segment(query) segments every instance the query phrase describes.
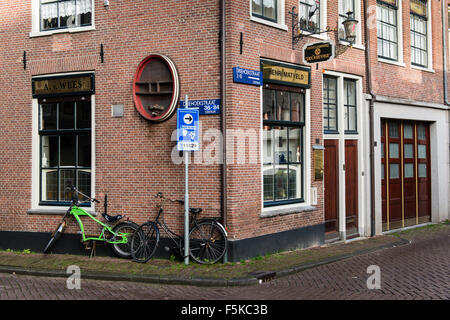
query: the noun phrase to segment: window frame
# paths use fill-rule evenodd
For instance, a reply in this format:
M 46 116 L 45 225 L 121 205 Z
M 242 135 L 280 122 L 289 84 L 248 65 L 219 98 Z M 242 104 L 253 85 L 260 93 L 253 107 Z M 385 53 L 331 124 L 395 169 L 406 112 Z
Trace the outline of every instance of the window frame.
M 74 129 L 59 128 L 59 109 L 61 104 L 68 101 L 62 97 L 45 99 L 47 98 L 43 98 L 37 99 L 38 116 L 37 133 L 39 141 L 39 197 L 38 195 L 39 206 L 66 206 L 70 205 L 70 201 L 66 201 L 60 200 L 58 195 L 58 200 L 42 200 L 43 190 L 43 175 L 45 170 L 56 170 L 58 174 L 57 177 L 57 192 L 59 196 L 60 189 L 60 170 L 75 170 L 75 184 L 77 184 L 77 173 L 81 170 L 89 170 L 90 174 L 90 194 L 93 195 L 93 167 L 94 163 L 93 158 L 93 136 L 92 132 L 93 118 L 93 102 L 91 98 L 85 100 L 89 101 L 90 109 L 90 128 L 76 128 L 77 106 L 75 103 L 73 120 L 74 122 Z M 58 136 L 58 162 L 56 167 L 43 167 L 42 158 L 43 160 L 43 136 Z M 75 137 L 75 166 L 61 166 L 60 161 L 61 143 L 60 138 L 64 136 L 71 136 Z M 41 107 L 42 103 L 49 102 L 57 104 L 56 113 L 56 129 L 41 129 Z M 78 137 L 81 135 L 88 135 L 90 144 L 90 166 L 79 166 L 78 163 Z M 89 201 L 79 203 L 81 206 L 90 207 L 91 205 Z M 82 97 L 79 97 L 73 101 L 77 102 L 82 101 Z
M 335 104 L 334 102 L 335 110 L 335 116 L 336 124 L 335 129 L 330 129 L 329 122 L 329 117 L 330 105 L 329 94 L 327 94 L 327 102 L 325 103 L 323 96 L 323 94 L 325 90 L 325 85 L 323 85 L 322 94 L 322 99 L 323 121 L 323 130 L 324 134 L 338 134 L 339 132 L 338 109 L 339 102 L 338 95 L 339 91 L 338 84 L 338 77 L 324 74 L 323 79 L 328 79 L 327 81 L 331 80 L 332 78 L 335 82 L 335 89 L 336 87 L 335 96 Z M 325 110 L 324 106 L 327 105 L 328 114 L 326 118 L 324 109 Z M 328 125 L 326 128 L 325 125 L 325 118 L 328 119 Z
M 396 62 L 400 62 L 400 57 L 402 53 L 401 48 L 401 44 L 402 40 L 400 36 L 399 37 L 400 31 L 401 22 L 399 18 L 400 6 L 400 1 L 395 7 L 391 4 L 379 0 L 375 3 L 377 4 L 377 12 L 379 7 L 381 9 L 393 10 L 394 14 L 395 24 L 381 20 L 377 13 L 377 55 L 379 59 L 384 59 L 390 61 Z M 396 42 L 387 39 L 382 37 L 378 32 L 378 24 L 383 24 L 387 25 L 391 27 L 395 27 L 395 32 Z M 381 40 L 383 42 L 388 42 L 389 44 L 394 43 L 396 46 L 396 59 L 389 56 L 383 55 L 384 51 L 383 49 L 380 55 L 380 47 L 378 46 L 378 42 Z
M 304 89 L 294 88 L 293 87 L 271 84 L 265 84 L 262 89 L 262 97 L 264 97 L 264 90 L 269 90 L 287 92 L 289 93 L 289 104 L 290 116 L 292 116 L 292 111 L 291 94 L 294 93 L 300 94 L 302 98 L 302 108 L 301 113 L 303 117 L 302 121 L 280 120 L 274 119 L 262 121 L 263 131 L 265 126 L 276 127 L 281 127 L 286 128 L 286 134 L 288 142 L 289 140 L 289 132 L 291 128 L 297 128 L 300 132 L 300 137 L 299 141 L 301 157 L 299 161 L 291 161 L 289 154 L 289 144 L 288 147 L 288 152 L 287 161 L 282 163 L 275 161 L 275 143 L 273 143 L 272 150 L 272 161 L 267 163 L 262 160 L 262 168 L 263 172 L 262 176 L 263 182 L 262 186 L 263 204 L 263 208 L 275 207 L 276 206 L 293 204 L 298 203 L 304 203 L 306 193 L 305 186 L 306 146 L 306 118 L 306 93 Z M 287 171 L 288 175 L 287 180 L 287 199 L 283 200 L 276 200 L 275 193 L 275 186 L 273 186 L 273 200 L 271 201 L 264 200 L 264 170 L 265 166 L 272 166 L 272 170 L 275 170 L 275 166 L 280 165 L 287 165 Z M 301 187 L 301 198 L 289 198 L 289 172 L 289 165 L 299 165 L 301 169 L 300 171 L 301 177 L 300 187 Z M 273 185 L 275 185 L 275 178 L 272 178 Z M 264 151 L 264 140 L 262 148 Z M 275 94 L 275 99 L 277 99 L 277 94 Z M 275 173 L 271 175 L 274 177 Z
M 343 94 L 347 97 L 343 102 L 344 112 L 344 116 L 346 115 L 347 115 L 346 119 L 344 118 L 346 122 L 344 128 L 344 133 L 347 134 L 358 134 L 358 107 L 357 82 L 358 80 L 350 78 L 343 77 L 343 90 L 344 90 Z M 349 104 L 350 99 L 349 98 L 348 85 L 347 87 L 347 91 L 345 91 L 345 83 L 351 82 L 354 84 L 355 94 L 354 92 L 355 98 L 355 105 L 353 105 Z M 354 122 L 354 130 L 350 130 L 350 125 L 349 108 L 354 108 L 354 115 L 355 113 Z
M 41 30 L 41 0 L 32 0 L 31 5 L 32 17 L 31 30 L 29 34 L 29 38 L 38 37 L 61 33 L 74 33 L 90 31 L 95 30 L 95 1 L 91 0 L 91 24 L 87 25 L 68 27 L 47 29 L 45 30 Z M 57 2 L 57 0 L 54 1 Z
M 278 0 L 273 0 L 275 5 L 275 13 L 274 11 L 275 18 L 273 19 L 268 17 L 264 15 L 264 0 L 251 0 L 251 13 L 254 17 L 265 20 L 275 23 L 279 23 L 278 18 L 279 5 Z M 262 14 L 261 15 L 253 12 L 253 2 L 255 1 L 259 1 L 261 6 L 262 12 Z

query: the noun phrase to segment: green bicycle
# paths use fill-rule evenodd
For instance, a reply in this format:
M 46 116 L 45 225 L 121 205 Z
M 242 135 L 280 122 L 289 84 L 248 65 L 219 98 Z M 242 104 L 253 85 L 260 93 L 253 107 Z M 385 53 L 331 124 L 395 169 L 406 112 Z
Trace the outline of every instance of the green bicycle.
M 91 198 L 79 191 L 75 187 L 71 186 L 66 188 L 67 191 L 72 191 L 74 195 L 68 209 L 63 217 L 61 222 L 52 234 L 48 243 L 44 249 L 44 253 L 48 253 L 50 249 L 61 236 L 67 224 L 67 220 L 72 215 L 78 223 L 81 231 L 81 242 L 85 244 L 92 243 L 94 249 L 96 241 L 104 242 L 110 244 L 115 254 L 120 257 L 125 258 L 131 258 L 131 249 L 130 244 L 132 236 L 139 226 L 135 223 L 130 221 L 125 221 L 119 222 L 125 217 L 121 215 L 112 216 L 107 214 L 107 196 L 105 196 L 104 207 L 104 212 L 102 215 L 106 221 L 106 223 L 101 222 L 88 212 L 79 206 L 78 194 L 80 194 L 91 202 L 100 203 L 97 199 Z M 99 235 L 91 236 L 87 236 L 85 232 L 83 223 L 80 217 L 84 216 L 88 217 L 103 227 Z

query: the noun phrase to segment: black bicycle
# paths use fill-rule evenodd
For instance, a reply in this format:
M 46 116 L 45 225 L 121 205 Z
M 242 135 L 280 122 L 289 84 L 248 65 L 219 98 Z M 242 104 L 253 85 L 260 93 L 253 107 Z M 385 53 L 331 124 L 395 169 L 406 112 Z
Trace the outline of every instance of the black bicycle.
M 207 218 L 197 219 L 197 216 L 202 212 L 202 208 L 190 208 L 189 249 L 189 254 L 192 259 L 201 264 L 214 264 L 224 257 L 227 247 L 227 233 L 223 225 L 219 222 L 219 218 Z M 131 240 L 131 254 L 134 261 L 144 263 L 151 259 L 155 253 L 160 241 L 160 233 L 159 228 L 162 228 L 172 241 L 174 245 L 174 249 L 184 258 L 184 238 L 171 230 L 167 225 L 164 219 L 164 214 L 163 205 L 166 200 L 182 204 L 185 202 L 181 200 L 174 200 L 167 198 L 160 192 L 154 196 L 160 200 L 156 207 L 159 208 L 157 216 L 154 221 L 148 221 L 141 225 L 134 234 Z M 166 247 L 165 250 L 171 250 Z

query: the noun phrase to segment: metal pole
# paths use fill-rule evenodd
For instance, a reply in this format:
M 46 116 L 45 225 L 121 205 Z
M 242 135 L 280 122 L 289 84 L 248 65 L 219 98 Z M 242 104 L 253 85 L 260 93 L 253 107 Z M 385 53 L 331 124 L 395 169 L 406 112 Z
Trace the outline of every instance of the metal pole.
M 189 161 L 188 151 L 184 151 L 185 171 L 185 200 L 184 227 L 185 231 L 184 238 L 184 244 L 185 242 L 184 250 L 184 254 L 185 258 L 184 261 L 187 266 L 189 263 L 189 203 L 188 180 L 188 159 Z M 188 95 L 186 95 L 185 100 L 185 108 L 188 108 Z

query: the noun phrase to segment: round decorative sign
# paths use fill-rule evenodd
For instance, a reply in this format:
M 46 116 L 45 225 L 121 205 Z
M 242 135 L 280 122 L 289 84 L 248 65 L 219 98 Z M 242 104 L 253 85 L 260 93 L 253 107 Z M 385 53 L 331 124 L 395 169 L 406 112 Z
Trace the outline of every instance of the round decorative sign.
M 148 120 L 156 122 L 161 122 L 169 119 L 177 107 L 180 87 L 178 74 L 174 63 L 167 57 L 163 55 L 155 55 L 149 56 L 142 60 L 137 69 L 134 77 L 133 86 L 133 97 L 137 111 Z

